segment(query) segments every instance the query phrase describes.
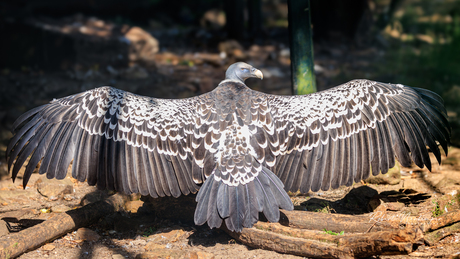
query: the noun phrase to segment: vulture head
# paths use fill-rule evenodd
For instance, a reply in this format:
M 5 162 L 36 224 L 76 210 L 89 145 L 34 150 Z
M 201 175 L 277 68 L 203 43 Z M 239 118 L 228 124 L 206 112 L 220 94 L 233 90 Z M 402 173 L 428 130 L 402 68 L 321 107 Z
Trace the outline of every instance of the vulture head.
M 244 62 L 238 62 L 233 64 L 227 69 L 226 74 L 226 79 L 234 80 L 239 81 L 244 83 L 245 80 L 249 78 L 258 78 L 263 79 L 263 75 L 261 71 Z

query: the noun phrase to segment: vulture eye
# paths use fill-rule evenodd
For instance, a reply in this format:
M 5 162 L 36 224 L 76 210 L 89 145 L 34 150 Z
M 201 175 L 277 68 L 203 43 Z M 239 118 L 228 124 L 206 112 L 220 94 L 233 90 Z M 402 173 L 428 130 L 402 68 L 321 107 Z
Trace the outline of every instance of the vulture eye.
M 245 68 L 241 68 L 242 71 L 246 73 L 250 72 L 249 71 L 249 69 Z

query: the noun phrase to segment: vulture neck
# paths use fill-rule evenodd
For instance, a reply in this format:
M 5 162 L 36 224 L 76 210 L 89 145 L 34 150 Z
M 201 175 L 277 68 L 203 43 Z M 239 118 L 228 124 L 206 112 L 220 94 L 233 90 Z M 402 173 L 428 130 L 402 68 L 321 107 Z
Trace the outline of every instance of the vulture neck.
M 220 82 L 217 88 L 227 87 L 228 88 L 233 88 L 238 89 L 247 88 L 249 89 L 244 82 L 244 81 L 236 79 L 228 78 L 226 78 L 226 79 Z

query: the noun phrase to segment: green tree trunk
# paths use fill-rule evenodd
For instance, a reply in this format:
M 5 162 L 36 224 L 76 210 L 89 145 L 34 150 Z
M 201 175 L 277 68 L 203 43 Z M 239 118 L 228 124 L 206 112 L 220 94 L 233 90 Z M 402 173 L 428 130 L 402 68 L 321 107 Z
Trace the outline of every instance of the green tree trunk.
M 316 85 L 314 71 L 312 35 L 310 13 L 310 5 L 309 0 L 288 0 L 288 14 L 289 30 L 290 46 L 291 68 L 291 81 L 294 94 L 302 95 L 316 92 Z

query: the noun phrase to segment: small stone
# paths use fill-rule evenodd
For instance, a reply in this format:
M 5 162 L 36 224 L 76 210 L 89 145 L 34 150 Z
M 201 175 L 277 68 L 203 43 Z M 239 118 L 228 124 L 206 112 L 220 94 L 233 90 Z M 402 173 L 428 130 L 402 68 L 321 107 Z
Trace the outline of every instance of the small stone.
M 434 186 L 436 189 L 436 190 L 442 193 L 447 193 L 457 189 L 460 184 L 460 180 L 455 178 L 450 175 L 448 175 L 444 177 Z
M 174 229 L 167 232 L 163 232 L 155 234 L 149 237 L 148 241 L 151 241 L 162 244 L 171 243 L 178 241 L 185 233 L 186 232 L 182 229 Z
M 46 244 L 41 248 L 46 251 L 50 251 L 55 249 L 55 246 L 51 244 Z
M 74 196 L 67 194 L 69 195 L 65 195 L 63 198 L 64 200 L 69 201 L 73 200 L 76 198 Z
M 41 195 L 49 198 L 53 200 L 53 199 L 57 199 L 57 197 L 63 196 L 66 194 L 71 194 L 73 191 L 73 184 L 70 179 L 68 177 L 62 180 L 52 179 L 46 179 L 46 177 L 43 177 L 36 181 L 37 190 Z
M 132 201 L 129 201 L 125 203 L 125 208 L 126 210 L 131 212 L 132 213 L 137 213 L 138 209 L 143 206 L 144 202 L 140 200 L 136 200 Z
M 124 256 L 120 254 L 113 254 L 112 257 L 112 259 L 125 259 L 125 256 Z
M 402 210 L 405 206 L 405 204 L 404 203 L 396 202 L 387 202 L 389 203 L 385 203 L 387 210 L 394 211 L 398 211 Z
M 100 239 L 100 235 L 98 234 L 94 231 L 90 229 L 86 228 L 79 228 L 77 231 L 75 238 L 75 239 L 80 240 L 85 240 L 90 242 L 94 242 Z
M 57 213 L 61 213 L 71 210 L 71 208 L 63 204 L 59 204 L 51 207 L 51 211 Z

